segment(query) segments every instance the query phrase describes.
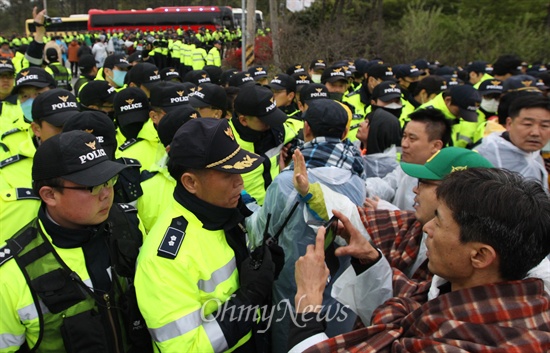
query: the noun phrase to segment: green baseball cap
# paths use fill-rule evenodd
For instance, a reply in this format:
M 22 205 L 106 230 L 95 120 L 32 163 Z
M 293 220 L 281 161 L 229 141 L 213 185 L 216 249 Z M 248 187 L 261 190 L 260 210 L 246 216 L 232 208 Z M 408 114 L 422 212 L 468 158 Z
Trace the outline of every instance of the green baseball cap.
M 493 168 L 494 166 L 485 158 L 478 153 L 464 148 L 452 147 L 446 147 L 435 153 L 424 165 L 401 162 L 401 166 L 404 172 L 410 176 L 421 179 L 436 180 L 442 180 L 447 175 L 453 172 L 467 169 L 480 167 L 485 168 Z

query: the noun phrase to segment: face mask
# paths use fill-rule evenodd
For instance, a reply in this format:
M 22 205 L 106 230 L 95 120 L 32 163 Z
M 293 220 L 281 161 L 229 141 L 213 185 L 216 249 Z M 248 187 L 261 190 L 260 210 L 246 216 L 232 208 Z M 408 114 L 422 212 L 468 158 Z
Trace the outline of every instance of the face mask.
M 31 99 L 27 99 L 25 102 L 21 103 L 21 108 L 23 112 L 25 118 L 28 122 L 32 122 L 33 121 L 32 114 L 32 104 L 34 100 L 33 98 L 29 98 Z
M 313 74 L 311 77 L 313 82 L 316 83 L 321 83 L 321 74 Z
M 329 98 L 336 101 L 341 102 L 343 97 L 344 93 L 332 92 L 329 93 Z
M 495 99 L 482 99 L 480 106 L 482 109 L 489 113 L 494 113 L 498 111 L 499 101 Z
M 403 106 L 399 103 L 394 103 L 396 102 L 392 103 L 391 103 L 385 106 L 385 108 L 390 109 L 401 109 L 402 107 Z
M 114 82 L 118 87 L 122 87 L 124 84 L 124 80 L 127 73 L 127 71 L 113 70 L 113 74 L 114 76 L 112 79 Z

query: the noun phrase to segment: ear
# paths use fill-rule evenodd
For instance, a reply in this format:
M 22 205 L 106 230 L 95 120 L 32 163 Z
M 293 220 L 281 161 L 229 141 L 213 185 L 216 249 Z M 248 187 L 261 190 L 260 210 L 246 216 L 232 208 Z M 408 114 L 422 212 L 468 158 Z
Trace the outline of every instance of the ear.
M 432 148 L 431 153 L 433 154 L 440 150 L 446 146 L 443 146 L 443 142 L 440 140 L 436 140 L 432 141 Z
M 49 186 L 43 186 L 39 191 L 39 195 L 42 200 L 46 205 L 51 207 L 56 206 L 57 202 L 55 195 L 55 192 L 53 188 Z
M 474 248 L 471 253 L 471 260 L 472 266 L 476 269 L 485 269 L 491 266 L 497 265 L 497 261 L 498 257 L 496 252 L 493 247 L 487 244 L 481 243 L 474 243 Z
M 294 92 L 290 92 L 289 95 L 288 95 L 291 101 L 295 101 L 294 100 L 296 93 Z
M 34 135 L 38 138 L 42 137 L 41 136 L 41 128 L 39 124 L 33 121 L 32 123 L 31 121 L 31 128 L 33 132 Z
M 154 111 L 152 110 L 150 110 L 149 113 L 149 118 L 153 121 L 154 125 L 158 125 L 157 117 Z
M 514 120 L 510 117 L 507 117 L 506 120 L 506 130 L 509 131 L 511 127 L 511 125 L 513 121 Z
M 128 87 L 135 87 L 139 88 L 134 82 L 130 82 L 128 85 Z
M 451 97 L 449 96 L 447 97 L 445 97 L 444 100 L 447 107 L 451 106 Z
M 104 75 L 105 77 L 109 76 L 107 77 L 111 77 L 113 76 L 113 72 L 112 70 L 108 68 L 104 68 Z
M 186 189 L 186 190 L 192 194 L 196 194 L 197 190 L 197 185 L 198 179 L 196 175 L 192 173 L 187 172 L 182 175 L 180 180 L 182 184 Z
M 244 126 L 248 126 L 248 122 L 245 116 L 243 115 L 239 115 L 238 118 L 240 123 Z

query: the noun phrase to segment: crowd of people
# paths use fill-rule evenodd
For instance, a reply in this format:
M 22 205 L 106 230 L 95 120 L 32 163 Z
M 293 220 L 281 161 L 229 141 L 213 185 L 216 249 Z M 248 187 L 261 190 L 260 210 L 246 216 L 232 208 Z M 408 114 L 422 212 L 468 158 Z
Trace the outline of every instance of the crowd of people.
M 330 64 L 320 58 L 276 72 L 257 64 L 245 71 L 222 68 L 222 41 L 200 31 L 194 38 L 175 32 L 171 45 L 151 42 L 152 47 L 128 53 L 133 44 L 131 35 L 118 41 L 99 36 L 87 53 L 67 45 L 67 55 L 55 38 L 45 40 L 44 11 L 32 11 L 37 31 L 22 52 L 21 67 L 12 56 L 0 60 L 0 352 L 341 352 L 548 352 L 550 348 L 550 233 L 549 162 L 542 157 L 550 142 L 550 76 L 544 64 L 530 65 L 514 55 L 503 55 L 493 63 L 474 61 L 460 69 L 422 60 L 392 66 L 380 59 L 344 59 Z

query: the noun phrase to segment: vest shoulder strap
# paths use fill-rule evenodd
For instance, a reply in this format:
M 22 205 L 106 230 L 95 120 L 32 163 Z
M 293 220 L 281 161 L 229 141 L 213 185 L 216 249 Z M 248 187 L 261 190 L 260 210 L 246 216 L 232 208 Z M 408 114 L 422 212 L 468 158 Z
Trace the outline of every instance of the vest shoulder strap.
M 180 248 L 185 236 L 185 232 L 188 225 L 188 221 L 182 216 L 173 219 L 170 225 L 167 229 L 158 249 L 157 256 L 163 257 L 172 260 L 176 258 Z
M 7 136 L 11 135 L 20 131 L 22 131 L 21 129 L 17 128 L 13 128 L 11 129 L 6 131 L 1 135 L 0 139 L 4 139 Z
M 119 148 L 120 151 L 123 151 L 134 145 L 138 142 L 144 139 L 138 138 L 132 138 L 125 141 Z

